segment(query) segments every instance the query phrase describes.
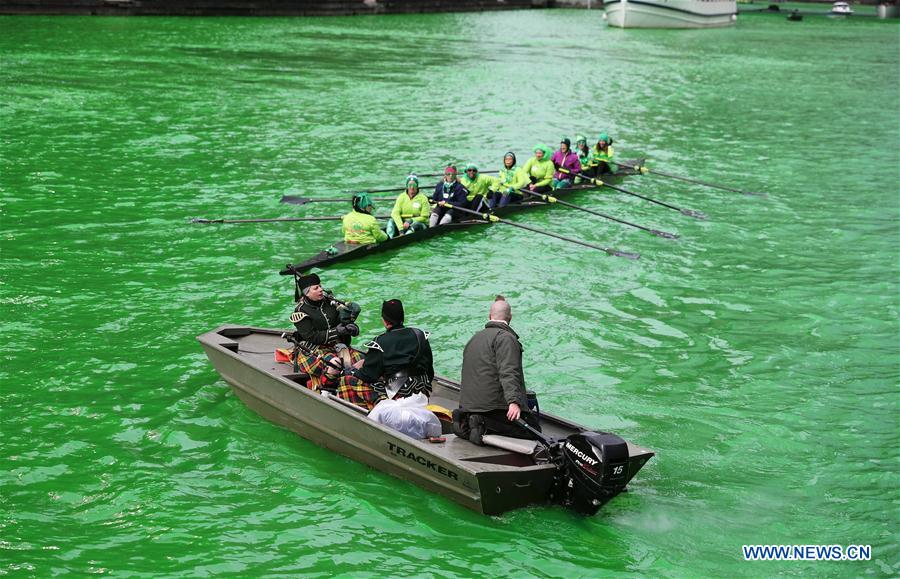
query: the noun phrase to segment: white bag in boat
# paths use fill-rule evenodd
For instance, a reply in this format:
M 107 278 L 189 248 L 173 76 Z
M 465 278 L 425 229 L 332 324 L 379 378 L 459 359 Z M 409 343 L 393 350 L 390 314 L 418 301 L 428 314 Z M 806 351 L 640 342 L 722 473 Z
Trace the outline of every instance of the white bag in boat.
M 442 431 L 440 421 L 434 413 L 426 408 L 428 401 L 427 397 L 420 392 L 415 395 L 397 400 L 387 399 L 378 403 L 368 415 L 370 419 L 396 430 L 413 438 L 420 439 L 436 436 L 440 436 Z

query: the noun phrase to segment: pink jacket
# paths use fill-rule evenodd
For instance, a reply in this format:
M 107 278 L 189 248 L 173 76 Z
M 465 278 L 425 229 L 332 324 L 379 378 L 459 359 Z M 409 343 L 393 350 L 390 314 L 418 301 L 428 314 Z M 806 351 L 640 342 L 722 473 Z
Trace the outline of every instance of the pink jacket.
M 567 179 L 574 179 L 574 176 L 582 170 L 580 161 L 577 154 L 571 150 L 564 154 L 558 149 L 552 155 L 551 160 L 556 168 L 563 168 L 571 172 L 571 174 L 567 174 L 556 171 L 553 177 L 558 180 Z

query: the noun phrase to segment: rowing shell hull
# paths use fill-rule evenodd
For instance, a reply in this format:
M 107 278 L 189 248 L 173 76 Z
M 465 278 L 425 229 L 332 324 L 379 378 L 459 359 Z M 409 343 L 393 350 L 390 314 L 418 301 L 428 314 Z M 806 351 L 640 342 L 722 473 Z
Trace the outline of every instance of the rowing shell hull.
M 296 433 L 322 447 L 449 498 L 470 509 L 490 516 L 536 503 L 547 503 L 556 468 L 549 464 L 535 464 L 530 457 L 494 447 L 476 445 L 447 433 L 445 442 L 434 444 L 411 438 L 368 419 L 363 410 L 333 396 L 315 393 L 304 386 L 306 376 L 292 373 L 292 366 L 274 363 L 273 349 L 286 346 L 279 330 L 225 325 L 197 337 L 215 369 L 244 403 L 261 416 Z M 458 387 L 450 380 L 436 376 L 430 402 L 450 409 L 458 407 Z M 578 425 L 542 412 L 541 425 L 546 435 L 558 438 L 584 430 Z M 629 481 L 653 455 L 651 451 L 628 443 L 629 459 L 627 464 Z
M 610 26 L 625 28 L 708 28 L 723 27 L 733 25 L 736 19 L 737 8 L 735 0 L 610 0 L 605 3 L 605 18 Z
M 424 229 L 409 235 L 398 236 L 377 244 L 359 245 L 349 244 L 339 241 L 333 245 L 334 251 L 324 251 L 298 264 L 289 265 L 280 271 L 281 275 L 292 275 L 294 270 L 304 272 L 314 268 L 323 268 L 331 265 L 393 250 L 409 244 L 429 239 L 436 236 L 470 228 L 488 226 L 488 222 L 473 219 L 456 222 L 442 226 Z M 496 208 L 494 214 L 501 217 L 522 211 L 544 207 L 549 204 L 542 201 L 524 201 L 524 202 Z M 579 191 L 597 189 L 592 185 L 578 185 L 571 188 L 552 192 L 555 197 L 565 198 Z M 624 176 L 638 174 L 635 170 L 621 166 L 615 176 L 604 176 L 608 178 L 617 179 Z M 624 161 L 630 165 L 643 165 L 644 158 Z

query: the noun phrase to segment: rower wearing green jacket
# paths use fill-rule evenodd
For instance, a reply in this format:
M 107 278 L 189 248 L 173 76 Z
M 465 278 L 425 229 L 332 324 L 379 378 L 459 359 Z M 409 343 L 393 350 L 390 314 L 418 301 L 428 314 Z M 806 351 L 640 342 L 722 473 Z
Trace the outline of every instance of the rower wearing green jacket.
M 525 176 L 530 182 L 527 186 L 528 189 L 537 193 L 546 193 L 551 191 L 551 184 L 555 167 L 551 159 L 551 151 L 545 144 L 539 144 L 534 147 L 534 156 L 528 160 L 522 170 Z
M 401 234 L 406 235 L 426 228 L 431 209 L 427 196 L 420 192 L 418 176 L 411 173 L 406 180 L 406 191 L 400 194 L 395 203 L 386 227 L 386 233 L 389 239 Z
M 587 144 L 587 138 L 582 134 L 578 134 L 576 137 L 575 148 L 574 152 L 577 153 L 581 167 L 583 172 L 588 170 L 592 156 L 591 150 Z M 575 183 L 578 184 L 584 180 L 580 177 L 575 177 Z
M 596 177 L 605 174 L 613 174 L 617 171 L 618 167 L 613 161 L 614 152 L 612 146 L 612 139 L 605 133 L 601 133 L 596 144 L 591 150 L 591 158 L 584 173 L 591 177 Z
M 462 185 L 467 191 L 468 208 L 476 211 L 480 211 L 485 198 L 489 196 L 490 189 L 493 184 L 494 179 L 486 175 L 480 174 L 477 166 L 473 163 L 470 163 L 465 166 L 464 174 L 459 180 Z
M 517 203 L 521 201 L 523 196 L 518 190 L 526 185 L 527 180 L 520 168 L 516 166 L 517 160 L 515 154 L 511 151 L 504 154 L 503 164 L 503 168 L 499 170 L 496 178 L 494 178 L 492 188 L 493 193 L 490 198 L 490 208 L 502 207 L 510 203 Z
M 344 238 L 345 243 L 363 245 L 377 243 L 384 241 L 388 238 L 387 234 L 381 230 L 375 217 L 371 214 L 375 207 L 367 193 L 362 192 L 354 195 L 352 202 L 353 210 L 342 218 Z

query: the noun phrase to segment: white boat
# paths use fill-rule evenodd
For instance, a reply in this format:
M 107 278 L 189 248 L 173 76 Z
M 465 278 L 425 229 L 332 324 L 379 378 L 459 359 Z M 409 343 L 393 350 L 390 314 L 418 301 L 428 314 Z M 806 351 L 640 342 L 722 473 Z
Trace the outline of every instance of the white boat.
M 830 13 L 832 15 L 848 16 L 853 14 L 853 11 L 848 3 L 839 1 L 833 3 Z
M 736 0 L 607 0 L 604 5 L 605 11 L 604 17 L 611 26 L 626 28 L 701 28 L 722 27 L 734 24 L 737 12 Z

